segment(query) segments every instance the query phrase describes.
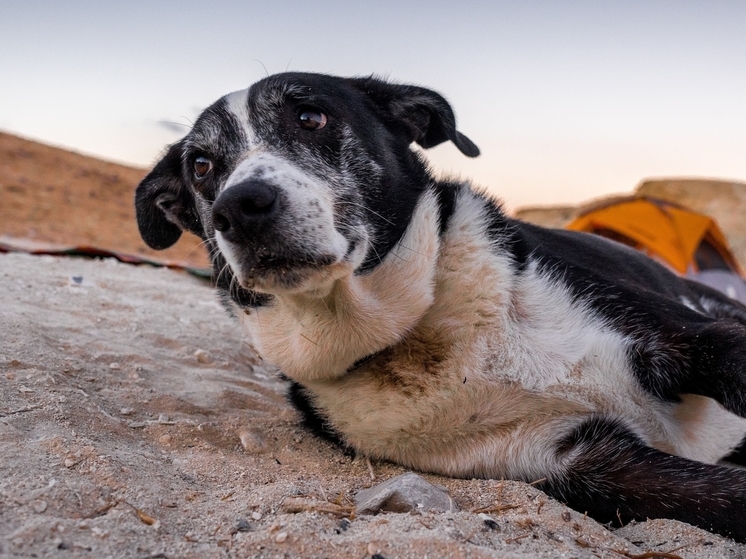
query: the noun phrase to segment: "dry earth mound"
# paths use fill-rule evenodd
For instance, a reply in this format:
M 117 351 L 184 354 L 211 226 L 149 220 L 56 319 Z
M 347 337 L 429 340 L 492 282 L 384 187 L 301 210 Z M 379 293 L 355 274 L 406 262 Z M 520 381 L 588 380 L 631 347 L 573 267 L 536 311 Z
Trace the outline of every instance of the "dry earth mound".
M 165 251 L 152 251 L 140 239 L 134 215 L 133 195 L 136 186 L 146 174 L 145 170 L 108 162 L 24 139 L 5 133 L 0 134 L 0 235 L 62 245 L 91 245 L 99 248 L 178 262 L 185 262 L 198 267 L 207 265 L 206 253 L 199 245 L 199 239 L 186 233 L 175 246 Z

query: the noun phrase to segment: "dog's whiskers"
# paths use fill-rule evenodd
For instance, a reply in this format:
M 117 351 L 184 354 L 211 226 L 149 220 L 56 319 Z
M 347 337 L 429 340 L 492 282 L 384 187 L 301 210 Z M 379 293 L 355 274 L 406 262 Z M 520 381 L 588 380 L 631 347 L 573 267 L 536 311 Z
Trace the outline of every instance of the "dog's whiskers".
M 357 206 L 370 213 L 376 216 L 390 224 L 395 226 L 395 223 L 391 221 L 379 213 L 362 204 L 350 201 L 338 201 L 337 204 L 345 204 L 350 205 Z

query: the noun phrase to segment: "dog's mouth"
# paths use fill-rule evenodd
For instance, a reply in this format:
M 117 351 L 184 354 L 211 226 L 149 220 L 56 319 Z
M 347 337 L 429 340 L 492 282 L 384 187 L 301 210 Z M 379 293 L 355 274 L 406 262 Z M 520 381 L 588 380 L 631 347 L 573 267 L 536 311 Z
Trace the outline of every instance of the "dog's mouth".
M 297 259 L 288 258 L 283 256 L 271 256 L 258 260 L 255 265 L 244 268 L 239 275 L 241 284 L 245 289 L 264 291 L 270 291 L 280 290 L 287 291 L 299 287 L 310 277 L 322 273 L 324 269 L 336 263 L 336 258 L 331 255 L 322 255 L 315 257 L 301 257 Z
M 352 274 L 364 257 L 366 243 L 361 239 L 349 242 L 347 248 L 339 254 L 327 253 L 316 254 L 269 250 L 262 247 L 258 248 L 244 247 L 240 251 L 232 250 L 223 251 L 238 284 L 246 290 L 276 295 L 305 292 L 312 294 L 323 295 L 329 290 L 334 281 L 346 275 Z

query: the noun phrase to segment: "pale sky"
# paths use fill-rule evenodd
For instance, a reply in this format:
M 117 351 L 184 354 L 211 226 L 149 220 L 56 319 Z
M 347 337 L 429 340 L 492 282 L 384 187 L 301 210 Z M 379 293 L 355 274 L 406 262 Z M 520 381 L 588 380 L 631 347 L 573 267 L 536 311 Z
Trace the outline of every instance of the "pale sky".
M 630 192 L 643 177 L 700 176 L 746 181 L 746 0 L 513 1 L 407 2 L 403 0 L 378 2 L 249 0 L 176 1 L 25 1 L 3 6 L 0 22 L 0 129 L 97 156 L 145 167 L 152 165 L 164 146 L 183 135 L 200 110 L 230 91 L 244 88 L 269 73 L 291 70 L 351 75 L 378 74 L 403 83 L 416 83 L 439 91 L 454 105 L 460 129 L 482 149 L 482 156 L 470 161 L 449 144 L 429 151 L 434 167 L 471 179 L 503 199 L 509 207 L 572 203 L 613 192 Z

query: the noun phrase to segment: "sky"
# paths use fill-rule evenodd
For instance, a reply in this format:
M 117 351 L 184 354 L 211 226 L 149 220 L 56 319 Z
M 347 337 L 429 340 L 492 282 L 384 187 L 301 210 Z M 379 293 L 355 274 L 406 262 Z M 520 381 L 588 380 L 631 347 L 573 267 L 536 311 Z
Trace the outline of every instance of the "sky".
M 571 204 L 614 192 L 630 192 L 644 177 L 693 176 L 746 181 L 746 1 L 630 0 L 581 1 L 569 0 L 478 0 L 413 2 L 383 0 L 378 2 L 250 0 L 173 1 L 25 0 L 3 6 L 0 22 L 0 130 L 116 161 L 144 167 L 152 166 L 165 146 L 183 136 L 200 111 L 225 94 L 246 87 L 268 74 L 290 70 L 361 76 L 375 74 L 402 83 L 415 83 L 441 92 L 453 105 L 460 130 L 479 146 L 483 155 L 470 161 L 448 143 L 427 152 L 435 170 L 469 179 L 503 200 L 508 208 L 536 205 Z

